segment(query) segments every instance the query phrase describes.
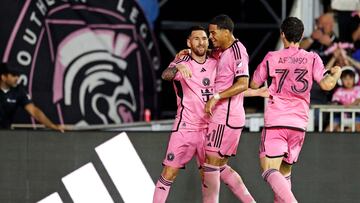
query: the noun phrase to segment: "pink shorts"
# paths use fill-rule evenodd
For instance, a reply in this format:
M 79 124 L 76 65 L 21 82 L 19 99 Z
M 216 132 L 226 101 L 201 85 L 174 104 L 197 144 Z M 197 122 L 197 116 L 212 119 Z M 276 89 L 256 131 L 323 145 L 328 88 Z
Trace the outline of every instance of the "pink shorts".
M 206 151 L 217 152 L 222 156 L 235 156 L 240 139 L 242 128 L 231 128 L 227 126 L 222 124 L 210 123 L 209 125 L 209 129 L 205 139 L 205 149 Z
M 285 163 L 292 164 L 297 162 L 298 157 L 304 142 L 305 132 L 299 130 L 287 128 L 264 128 L 262 132 L 260 145 L 259 152 L 260 158 L 267 157 L 271 158 L 282 157 L 283 155 Z
M 198 167 L 202 166 L 205 160 L 204 141 L 207 129 L 200 129 L 197 131 L 191 131 L 179 130 L 171 134 L 167 149 L 166 156 L 163 162 L 163 165 L 170 166 L 176 168 L 185 168 L 185 165 L 191 160 L 194 155 L 196 156 Z

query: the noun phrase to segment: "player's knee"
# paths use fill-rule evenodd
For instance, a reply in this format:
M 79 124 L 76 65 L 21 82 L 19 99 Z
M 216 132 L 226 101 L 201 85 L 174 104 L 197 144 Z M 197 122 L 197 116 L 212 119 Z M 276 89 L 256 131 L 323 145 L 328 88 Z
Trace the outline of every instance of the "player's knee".
M 210 152 L 208 153 L 207 151 L 206 158 L 206 163 L 211 165 L 218 166 L 222 166 L 227 164 L 228 158 L 226 157 L 220 156 L 218 153 L 214 152 Z
M 283 161 L 280 167 L 280 170 L 279 170 L 281 174 L 286 175 L 284 176 L 291 174 L 292 165 L 289 164 Z
M 165 166 L 163 170 L 162 175 L 165 179 L 170 181 L 174 181 L 178 173 L 179 169 L 178 168 L 168 167 L 170 166 Z

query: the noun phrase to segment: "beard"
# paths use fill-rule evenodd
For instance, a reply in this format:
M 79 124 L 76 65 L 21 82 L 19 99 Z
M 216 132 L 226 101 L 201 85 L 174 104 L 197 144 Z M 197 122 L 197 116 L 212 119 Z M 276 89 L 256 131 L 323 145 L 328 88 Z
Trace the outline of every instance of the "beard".
M 204 56 L 206 53 L 207 49 L 204 47 L 195 47 L 197 48 L 192 51 L 198 56 Z

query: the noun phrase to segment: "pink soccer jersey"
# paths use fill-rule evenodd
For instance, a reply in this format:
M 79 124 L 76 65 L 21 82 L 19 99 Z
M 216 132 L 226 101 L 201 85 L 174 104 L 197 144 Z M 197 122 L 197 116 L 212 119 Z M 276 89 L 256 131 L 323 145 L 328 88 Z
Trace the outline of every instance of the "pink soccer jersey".
M 240 41 L 236 40 L 230 47 L 222 52 L 218 61 L 217 74 L 215 82 L 215 92 L 221 92 L 227 89 L 233 85 L 235 81 L 238 77 L 248 77 L 248 61 L 249 61 L 247 52 L 245 48 Z M 235 128 L 239 128 L 245 126 L 245 114 L 243 106 L 244 95 L 241 93 L 228 99 L 220 100 L 216 105 L 213 111 L 212 122 L 219 124 L 224 124 L 230 127 Z
M 340 87 L 337 89 L 333 95 L 332 100 L 333 102 L 337 102 L 343 105 L 348 105 L 352 104 L 355 100 L 360 98 L 360 86 L 355 86 L 354 88 L 350 89 L 346 89 L 342 87 Z
M 192 77 L 188 79 L 182 77 L 182 76 L 178 71 L 174 79 L 174 88 L 176 93 L 177 99 L 177 113 L 175 121 L 173 127 L 173 131 L 180 129 L 196 130 L 200 128 L 207 128 L 209 121 L 209 116 L 204 112 L 205 104 L 214 93 L 214 84 L 216 73 L 216 69 L 217 61 L 213 58 L 208 58 L 205 62 L 201 64 L 196 61 L 189 55 L 180 60 L 171 63 L 170 66 L 174 66 L 176 64 L 184 64 L 190 69 L 192 73 Z
M 265 117 L 264 119 L 265 127 L 273 127 L 278 126 L 299 128 L 303 130 L 306 130 L 308 120 L 310 97 L 310 92 L 314 78 L 314 80 L 319 83 L 326 73 L 326 70 L 320 58 L 317 54 L 294 47 L 287 48 L 277 51 L 269 52 L 254 72 L 253 81 L 258 85 L 263 84 L 267 79 L 268 82 L 270 97 L 265 110 Z

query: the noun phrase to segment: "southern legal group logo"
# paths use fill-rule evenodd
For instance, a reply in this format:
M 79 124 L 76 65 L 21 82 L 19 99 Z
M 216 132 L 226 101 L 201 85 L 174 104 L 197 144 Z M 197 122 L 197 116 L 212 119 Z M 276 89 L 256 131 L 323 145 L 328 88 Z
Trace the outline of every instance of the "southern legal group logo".
M 14 27 L 6 48 L 3 60 L 22 73 L 20 80 L 25 86 L 36 103 L 40 103 L 53 118 L 57 118 L 62 123 L 68 123 L 80 125 L 120 123 L 143 119 L 144 108 L 153 108 L 156 102 L 156 72 L 159 68 L 159 54 L 154 36 L 141 9 L 135 0 L 110 0 L 106 1 L 90 0 L 27 0 L 24 4 Z

